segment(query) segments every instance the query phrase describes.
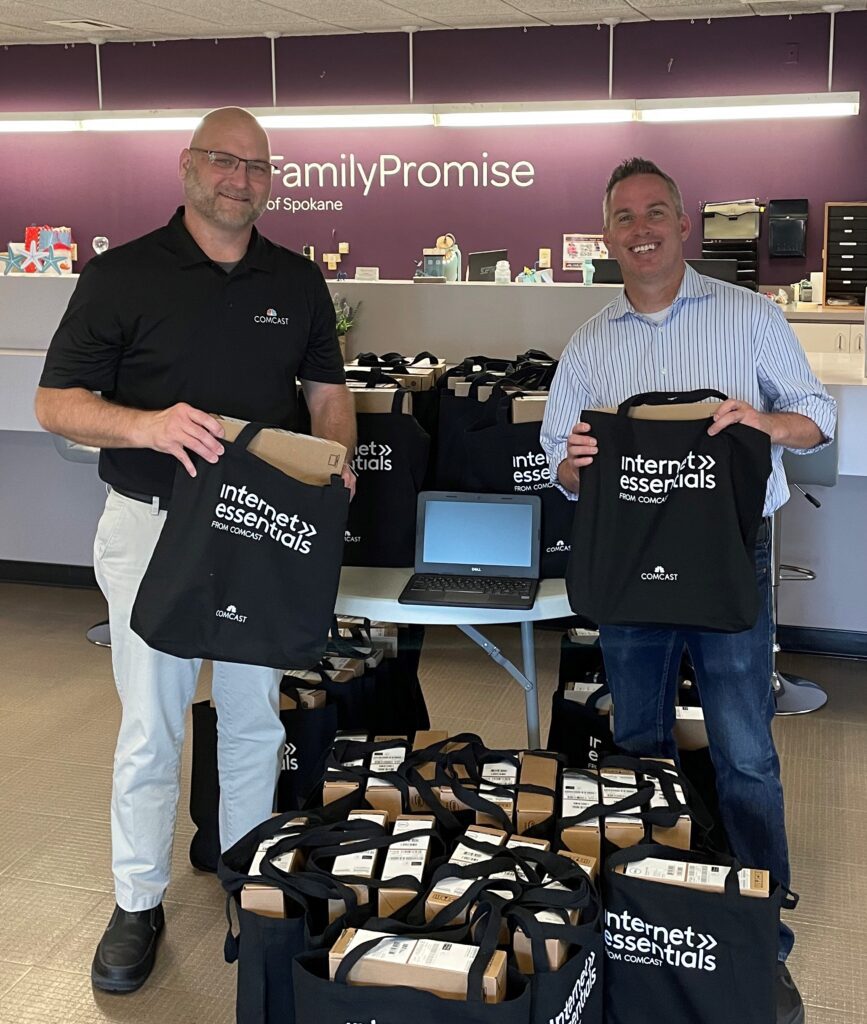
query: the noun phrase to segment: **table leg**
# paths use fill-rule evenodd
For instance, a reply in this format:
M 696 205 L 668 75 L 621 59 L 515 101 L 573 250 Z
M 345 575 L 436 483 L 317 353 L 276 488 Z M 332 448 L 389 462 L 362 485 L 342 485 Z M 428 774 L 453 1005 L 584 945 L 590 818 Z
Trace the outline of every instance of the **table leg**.
M 537 750 L 541 745 L 538 694 L 535 659 L 535 651 L 533 631 L 533 622 L 525 621 L 520 623 L 522 645 L 523 663 L 523 673 L 529 685 L 525 690 L 526 715 L 529 747 Z
M 525 691 L 525 700 L 529 748 L 536 749 L 540 746 L 540 732 L 533 629 L 531 622 L 520 622 L 523 662 L 523 673 L 499 649 L 473 626 L 458 625 L 459 629 L 485 651 L 493 660 L 507 671 Z

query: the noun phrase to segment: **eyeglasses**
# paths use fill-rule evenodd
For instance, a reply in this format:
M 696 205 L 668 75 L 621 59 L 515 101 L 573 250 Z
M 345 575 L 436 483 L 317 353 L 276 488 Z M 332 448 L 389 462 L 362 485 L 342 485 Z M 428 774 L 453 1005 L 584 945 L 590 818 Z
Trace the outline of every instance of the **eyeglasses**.
M 189 147 L 190 151 L 205 153 L 211 166 L 222 173 L 229 174 L 234 172 L 241 163 L 245 164 L 246 173 L 252 180 L 263 181 L 270 178 L 278 169 L 274 164 L 264 160 L 242 158 L 226 152 L 210 150 L 198 147 Z

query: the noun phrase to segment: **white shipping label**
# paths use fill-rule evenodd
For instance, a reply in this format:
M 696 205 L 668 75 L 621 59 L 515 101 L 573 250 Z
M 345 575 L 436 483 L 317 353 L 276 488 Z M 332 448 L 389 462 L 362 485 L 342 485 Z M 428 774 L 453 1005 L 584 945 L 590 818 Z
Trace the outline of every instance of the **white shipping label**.
M 462 895 L 468 890 L 475 880 L 473 879 L 445 879 L 438 882 L 432 892 L 441 895 L 447 895 L 456 898 Z
M 433 821 L 424 819 L 414 820 L 407 818 L 398 818 L 395 822 L 393 827 L 392 834 L 396 836 L 404 833 L 425 830 L 433 830 Z M 394 848 L 398 848 L 404 844 L 399 844 Z M 410 840 L 407 842 L 415 842 L 418 840 Z
M 627 876 L 676 882 L 681 882 L 685 880 L 687 866 L 685 862 L 667 860 L 656 858 L 647 858 L 626 865 L 625 872 Z
M 356 767 L 363 766 L 363 759 L 359 759 L 358 760 L 354 760 L 343 762 L 343 767 Z M 328 772 L 339 772 L 341 769 L 329 766 Z
M 408 748 L 404 745 L 375 751 L 371 754 L 370 763 L 370 770 L 374 773 L 395 773 L 406 758 Z M 367 782 L 369 787 L 388 786 L 391 784 L 385 780 L 371 779 Z
M 600 683 L 574 682 L 567 682 L 564 695 L 567 699 L 576 701 L 582 704 L 586 704 L 587 700 L 594 694 L 604 686 Z
M 406 844 L 390 848 L 381 877 L 384 882 L 400 876 L 411 875 L 420 881 L 423 876 L 429 839 L 411 840 Z
M 676 719 L 686 721 L 704 721 L 704 717 L 703 708 L 692 706 L 677 706 L 675 710 Z
M 408 963 L 415 966 L 434 967 L 438 970 L 444 970 L 464 974 L 468 973 L 478 952 L 478 948 L 463 944 L 425 939 L 419 939 L 410 956 Z
M 687 865 L 686 880 L 688 884 L 705 886 L 719 891 L 723 891 L 726 879 L 730 871 L 730 867 L 726 866 L 698 864 L 692 863 Z M 741 869 L 738 874 L 739 888 L 744 889 L 750 888 L 751 881 L 749 869 Z
M 277 843 L 286 838 L 298 834 L 298 830 L 281 832 L 270 838 L 262 841 L 256 851 L 248 872 L 249 876 L 259 876 L 261 873 L 261 863 L 267 851 Z
M 654 794 L 651 800 L 651 807 L 667 807 L 668 803 L 663 793 L 660 781 L 657 779 L 653 779 L 654 785 Z M 674 782 L 675 797 L 679 803 L 685 804 L 685 795 L 682 787 L 678 784 Z
M 514 786 L 517 781 L 517 766 L 511 762 L 507 761 L 485 763 L 482 768 L 481 777 L 484 781 L 499 786 Z
M 378 851 L 366 851 L 362 852 L 344 854 L 335 857 L 331 873 L 337 876 L 347 876 L 356 875 L 361 877 L 370 878 L 373 874 Z
M 562 817 L 572 817 L 582 813 L 599 802 L 597 785 L 595 781 L 584 776 L 565 772 L 563 776 L 562 791 Z M 589 826 L 596 826 L 598 821 L 594 820 L 583 823 Z
M 381 942 L 364 955 L 364 959 L 404 964 L 408 963 L 413 950 L 418 940 L 412 938 L 392 936 L 385 936 Z M 355 947 L 378 937 L 382 933 L 359 929 L 353 937 L 346 950 L 347 953 Z

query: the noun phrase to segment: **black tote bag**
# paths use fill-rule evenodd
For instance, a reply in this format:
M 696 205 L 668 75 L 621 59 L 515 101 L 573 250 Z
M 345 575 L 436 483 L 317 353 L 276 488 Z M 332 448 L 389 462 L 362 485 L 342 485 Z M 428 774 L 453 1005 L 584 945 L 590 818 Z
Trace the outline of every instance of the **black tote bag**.
M 575 505 L 552 483 L 547 458 L 540 441 L 541 422 L 511 423 L 512 402 L 519 393 L 506 394 L 498 384 L 484 406 L 484 418 L 465 432 L 464 439 L 466 458 L 461 488 L 468 491 L 504 494 L 514 493 L 539 495 L 541 502 L 540 578 L 564 578 L 566 570 Z
M 711 858 L 665 846 L 646 844 L 618 851 L 608 858 L 604 870 L 606 966 L 605 970 L 606 1024 L 659 1024 L 661 1012 L 667 1024 L 772 1024 L 775 1020 L 775 995 L 780 907 L 796 905 L 797 899 L 772 879 L 769 899 L 742 895 L 738 883 L 739 863 L 720 854 Z M 708 892 L 617 874 L 615 867 L 648 858 L 724 865 L 730 869 L 722 892 Z
M 581 493 L 577 506 L 566 585 L 573 610 L 603 624 L 636 625 L 648 624 L 726 631 L 749 630 L 755 623 L 761 602 L 755 580 L 754 551 L 770 468 L 770 438 L 762 432 L 736 423 L 712 438 L 706 432 L 712 420 L 645 420 L 628 417 L 629 408 L 642 404 L 670 405 L 726 397 L 715 391 L 703 390 L 686 393 L 654 393 L 632 397 L 621 405 L 616 414 L 587 410 L 581 415 L 598 442 L 599 453 L 581 473 Z
M 330 485 L 319 487 L 295 481 L 245 449 L 264 425 L 248 423 L 234 442 L 224 442 L 225 453 L 215 465 L 199 459 L 195 479 L 180 468 L 176 475 L 170 512 L 138 591 L 131 618 L 132 629 L 152 648 L 183 658 L 201 658 L 281 668 L 315 665 L 324 647 L 337 592 L 349 494 L 340 477 L 332 476 Z
M 610 698 L 602 654 L 598 641 L 592 644 L 570 642 L 568 633 L 564 633 L 561 642 L 558 688 L 552 695 L 550 726 L 545 748 L 564 754 L 569 768 L 586 769 L 598 767 L 600 758 L 618 751 L 611 732 L 610 715 L 597 710 L 600 702 Z M 598 685 L 598 689 L 583 702 L 566 697 L 565 685 L 568 681 Z
M 427 472 L 430 439 L 413 415 L 401 412 L 406 389 L 398 389 L 394 394 L 392 409 L 386 413 L 357 413 L 358 438 L 352 466 L 357 476 L 356 493 L 350 506 L 345 538 L 343 565 L 390 567 L 410 567 L 414 564 L 417 497 Z
M 328 702 L 323 707 L 308 709 L 284 709 L 279 713 L 285 736 L 274 806 L 278 812 L 291 811 L 301 808 L 323 773 L 326 754 L 334 742 L 337 730 L 337 706 Z M 219 823 L 218 818 L 220 790 L 217 757 L 217 709 L 205 701 L 192 704 L 192 756 L 189 811 L 196 830 L 191 842 L 189 855 L 192 865 L 199 870 L 216 872 L 220 853 Z M 283 682 L 280 691 L 292 694 L 292 689 Z

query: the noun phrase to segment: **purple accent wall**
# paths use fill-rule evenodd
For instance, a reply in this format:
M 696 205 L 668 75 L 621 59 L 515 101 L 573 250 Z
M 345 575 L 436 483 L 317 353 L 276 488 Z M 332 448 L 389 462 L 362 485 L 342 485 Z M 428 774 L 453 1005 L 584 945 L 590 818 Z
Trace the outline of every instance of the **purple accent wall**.
M 91 45 L 83 43 L 78 45 L 22 46 L 0 47 L 0 111 L 28 112 L 33 111 L 62 111 L 95 109 L 97 105 L 97 80 L 94 50 Z M 35 66 L 41 69 L 51 68 L 51 73 L 34 73 Z M 8 149 L 8 139 L 2 147 Z
M 507 129 L 432 129 L 272 132 L 272 149 L 286 162 L 333 161 L 352 154 L 366 165 L 385 153 L 418 163 L 475 160 L 531 161 L 536 179 L 531 188 L 405 188 L 393 179 L 385 190 L 288 187 L 275 178 L 274 198 L 342 200 L 342 212 L 266 212 L 259 225 L 267 235 L 295 249 L 309 241 L 320 254 L 347 240 L 352 251 L 340 266 L 351 274 L 357 264 L 380 265 L 382 277 L 410 277 L 414 259 L 445 230 L 455 233 L 463 252 L 506 247 L 514 268 L 533 261 L 540 246 L 552 248 L 556 279 L 569 279 L 559 268 L 562 232 L 601 230 L 600 200 L 609 171 L 624 157 L 638 153 L 655 160 L 678 179 L 696 228 L 686 247 L 688 256 L 700 255 L 699 202 L 748 197 L 810 199 L 807 260 L 768 260 L 763 236 L 761 278 L 765 283 L 788 283 L 821 266 L 823 204 L 830 200 L 867 200 L 867 112 L 857 118 L 828 121 L 667 126 L 649 125 Z M 0 211 L 0 245 L 21 238 L 26 223 L 69 223 L 85 260 L 94 234 L 106 234 L 115 245 L 164 223 L 181 199 L 176 159 L 187 138 L 179 133 L 1 136 L 5 189 Z M 625 97 L 823 90 L 827 68 L 827 16 L 747 18 L 705 23 L 674 22 L 622 25 L 617 31 L 616 93 Z M 420 33 L 415 46 L 416 98 L 419 102 L 607 96 L 607 32 L 578 28 Z M 263 107 L 271 102 L 267 40 L 251 39 L 158 44 L 111 44 L 102 51 L 106 107 L 211 106 L 232 101 Z M 278 40 L 278 103 L 406 102 L 406 38 L 398 34 Z M 75 49 L 20 47 L 0 52 L 0 107 L 26 111 L 34 96 L 23 84 L 27 57 L 51 55 L 66 63 L 64 79 L 53 78 L 56 93 L 40 93 L 39 110 L 94 108 L 92 49 L 79 45 Z M 867 12 L 839 15 L 835 89 L 860 90 L 867 106 Z M 215 49 L 234 69 L 229 79 L 212 64 Z M 787 66 L 785 44 L 798 43 L 799 64 Z

